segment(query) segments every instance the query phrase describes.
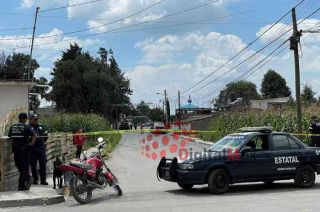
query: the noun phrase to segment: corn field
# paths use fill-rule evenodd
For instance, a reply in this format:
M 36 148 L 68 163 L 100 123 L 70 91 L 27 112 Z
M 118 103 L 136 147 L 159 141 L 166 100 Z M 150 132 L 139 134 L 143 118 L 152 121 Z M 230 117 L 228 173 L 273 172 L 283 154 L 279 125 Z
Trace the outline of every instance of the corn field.
M 294 108 L 289 107 L 284 110 L 253 111 L 239 112 L 220 112 L 212 118 L 209 128 L 212 132 L 208 133 L 203 133 L 200 137 L 205 140 L 214 141 L 228 134 L 236 132 L 243 127 L 251 127 L 264 126 L 268 125 L 272 126 L 274 131 L 278 131 L 290 133 L 297 133 L 296 116 L 296 112 Z M 310 122 L 312 116 L 320 116 L 320 106 L 316 104 L 305 108 L 303 108 L 302 127 L 304 133 L 309 133 L 308 130 Z M 305 136 L 304 140 L 308 140 Z
M 50 133 L 59 132 L 73 132 L 79 129 L 79 128 L 83 128 L 85 133 L 86 132 L 103 131 L 108 130 L 110 129 L 110 125 L 108 121 L 104 118 L 95 114 L 60 114 L 55 116 L 45 117 L 41 118 L 40 121 L 43 125 L 47 127 L 47 128 Z

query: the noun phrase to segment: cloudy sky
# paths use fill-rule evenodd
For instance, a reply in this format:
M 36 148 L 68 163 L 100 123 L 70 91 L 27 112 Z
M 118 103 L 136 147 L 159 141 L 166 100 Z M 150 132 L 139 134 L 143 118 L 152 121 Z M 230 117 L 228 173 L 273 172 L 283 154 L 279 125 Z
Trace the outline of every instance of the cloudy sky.
M 241 79 L 249 80 L 256 83 L 259 90 L 263 75 L 269 68 L 274 69 L 285 77 L 290 87 L 294 93 L 294 74 L 293 57 L 287 46 L 287 40 L 292 33 L 291 28 L 291 14 L 284 16 L 293 6 L 298 4 L 301 0 L 146 0 L 103 0 L 77 6 L 73 5 L 94 0 L 2 0 L 0 10 L 0 50 L 8 54 L 15 52 L 29 53 L 30 38 L 32 30 L 35 8 L 40 7 L 37 26 L 34 53 L 34 57 L 41 65 L 35 75 L 49 78 L 54 63 L 60 56 L 62 51 L 68 47 L 70 42 L 76 42 L 85 50 L 96 56 L 99 47 L 112 48 L 121 68 L 131 80 L 133 92 L 131 98 L 133 102 L 137 103 L 142 100 L 158 105 L 163 96 L 155 94 L 166 89 L 175 108 L 178 89 L 182 92 L 182 104 L 186 103 L 189 94 L 196 105 L 209 106 L 209 100 L 215 97 L 226 83 Z M 311 85 L 320 96 L 320 33 L 305 33 L 301 39 L 302 48 L 300 52 L 301 66 L 301 83 Z M 299 25 L 299 29 L 308 30 L 315 30 L 320 29 L 320 11 L 309 17 L 308 16 L 320 7 L 320 0 L 305 0 L 296 8 Z M 282 16 L 281 21 L 265 33 Z M 238 56 L 234 57 L 239 51 L 243 51 Z M 231 58 L 230 62 L 226 63 Z

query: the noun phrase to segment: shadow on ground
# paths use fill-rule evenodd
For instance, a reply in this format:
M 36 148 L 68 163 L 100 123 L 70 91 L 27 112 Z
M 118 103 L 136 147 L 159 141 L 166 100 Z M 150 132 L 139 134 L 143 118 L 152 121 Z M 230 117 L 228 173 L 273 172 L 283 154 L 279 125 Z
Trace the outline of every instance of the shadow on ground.
M 270 185 L 267 185 L 263 183 L 245 184 L 238 184 L 230 186 L 230 187 L 227 193 L 223 194 L 223 196 L 231 196 L 259 194 L 278 193 L 291 192 L 305 190 L 317 190 L 320 188 L 320 184 L 316 184 L 311 188 L 299 188 L 292 182 L 276 182 Z M 176 195 L 181 195 L 197 197 L 212 195 L 216 196 L 218 195 L 211 194 L 207 186 L 203 185 L 205 186 L 199 187 L 195 187 L 189 191 L 181 190 L 183 189 L 169 190 L 165 192 L 167 192 Z

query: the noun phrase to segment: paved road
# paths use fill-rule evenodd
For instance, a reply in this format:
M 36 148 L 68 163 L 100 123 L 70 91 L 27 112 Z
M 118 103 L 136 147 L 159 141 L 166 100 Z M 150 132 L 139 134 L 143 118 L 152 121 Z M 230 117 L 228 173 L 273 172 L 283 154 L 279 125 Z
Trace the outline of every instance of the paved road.
M 147 137 L 148 134 L 126 134 L 113 154 L 109 163 L 111 168 L 118 177 L 120 181 L 124 194 L 122 197 L 116 197 L 113 190 L 98 192 L 94 193 L 94 199 L 90 204 L 84 205 L 80 205 L 70 198 L 63 204 L 39 207 L 24 208 L 20 208 L 19 211 L 53 211 L 51 212 L 64 211 L 87 212 L 112 211 L 123 212 L 127 211 L 134 212 L 154 212 L 205 211 L 278 211 L 320 211 L 320 186 L 319 177 L 316 185 L 310 189 L 299 189 L 295 187 L 292 181 L 278 182 L 270 188 L 261 183 L 236 185 L 231 187 L 230 191 L 226 194 L 222 195 L 213 195 L 209 193 L 206 186 L 198 186 L 189 192 L 182 191 L 176 184 L 167 182 L 159 182 L 156 177 L 156 169 L 158 158 L 154 161 L 151 154 L 146 156 L 141 154 L 141 146 L 140 141 L 144 138 L 145 143 L 141 144 L 145 147 L 143 153 L 154 152 L 158 153 L 162 150 L 167 152 L 175 152 L 175 146 L 168 148 L 162 144 L 162 136 L 154 137 Z M 198 151 L 206 147 L 199 144 L 193 143 L 187 143 L 187 148 L 193 151 Z M 150 145 L 150 148 L 146 148 L 144 144 L 148 144 L 148 139 L 154 141 L 158 141 L 158 144 Z M 171 136 L 169 140 L 163 139 L 170 144 L 177 143 Z M 15 209 L 6 209 L 6 211 L 17 211 L 16 207 Z

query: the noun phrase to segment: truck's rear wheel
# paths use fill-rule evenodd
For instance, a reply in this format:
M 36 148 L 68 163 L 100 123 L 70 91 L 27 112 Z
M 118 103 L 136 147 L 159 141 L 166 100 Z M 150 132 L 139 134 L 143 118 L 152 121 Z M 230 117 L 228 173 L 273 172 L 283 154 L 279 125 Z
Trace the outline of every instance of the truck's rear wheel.
M 191 190 L 194 185 L 192 184 L 190 184 L 178 183 L 179 187 L 180 187 L 184 190 Z
M 208 186 L 211 193 L 218 194 L 222 194 L 226 192 L 229 188 L 229 183 L 230 181 L 228 173 L 225 170 L 221 169 L 216 169 L 211 172 L 208 178 Z
M 295 183 L 298 187 L 305 188 L 309 188 L 313 186 L 315 182 L 315 172 L 311 165 L 303 165 L 301 166 L 300 166 L 296 172 L 295 178 L 294 179 Z

